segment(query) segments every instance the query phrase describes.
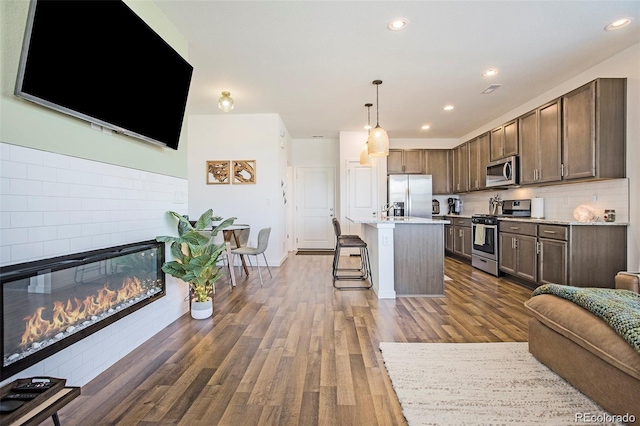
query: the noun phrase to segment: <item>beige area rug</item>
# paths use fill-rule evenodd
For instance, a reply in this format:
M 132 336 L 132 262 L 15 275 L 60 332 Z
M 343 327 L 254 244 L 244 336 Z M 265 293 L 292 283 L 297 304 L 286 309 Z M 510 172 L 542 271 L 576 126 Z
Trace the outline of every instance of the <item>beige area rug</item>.
M 409 425 L 486 425 L 490 424 L 551 425 L 576 425 L 576 414 L 581 413 L 608 415 L 604 410 L 533 357 L 528 351 L 528 343 L 393 343 L 381 342 L 380 347 L 385 364 Z M 605 421 L 610 419 L 603 418 L 596 424 L 617 424 Z

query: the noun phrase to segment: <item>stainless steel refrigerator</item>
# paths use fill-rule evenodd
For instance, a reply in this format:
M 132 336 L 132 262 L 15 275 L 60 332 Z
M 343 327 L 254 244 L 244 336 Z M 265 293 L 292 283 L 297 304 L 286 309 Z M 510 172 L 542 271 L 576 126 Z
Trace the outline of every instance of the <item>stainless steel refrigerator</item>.
M 428 218 L 432 218 L 432 175 L 412 175 L 388 175 L 388 203 L 401 203 L 400 206 L 404 209 L 396 209 L 394 215 L 410 216 Z

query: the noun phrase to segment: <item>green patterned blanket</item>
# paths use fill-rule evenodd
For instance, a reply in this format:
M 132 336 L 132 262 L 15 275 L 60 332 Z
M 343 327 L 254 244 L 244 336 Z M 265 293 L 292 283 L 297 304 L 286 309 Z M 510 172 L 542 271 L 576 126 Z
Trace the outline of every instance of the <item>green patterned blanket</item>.
M 581 288 L 556 284 L 546 284 L 539 287 L 533 292 L 532 296 L 543 294 L 552 294 L 568 300 L 588 310 L 605 321 L 640 354 L 640 294 L 626 290 L 595 288 Z

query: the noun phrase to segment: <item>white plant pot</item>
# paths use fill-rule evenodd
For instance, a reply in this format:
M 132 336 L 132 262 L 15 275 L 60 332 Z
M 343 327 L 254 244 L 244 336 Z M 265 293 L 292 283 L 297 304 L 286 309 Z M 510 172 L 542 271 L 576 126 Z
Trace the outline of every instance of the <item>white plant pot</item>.
M 192 318 L 197 319 L 205 319 L 211 317 L 213 313 L 213 299 L 208 300 L 203 302 L 192 301 L 191 306 L 191 314 Z

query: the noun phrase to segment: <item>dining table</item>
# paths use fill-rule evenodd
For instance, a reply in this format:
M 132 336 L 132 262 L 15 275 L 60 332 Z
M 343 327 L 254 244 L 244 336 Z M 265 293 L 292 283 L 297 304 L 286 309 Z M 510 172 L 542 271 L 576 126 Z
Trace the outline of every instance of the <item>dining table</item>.
M 227 249 L 229 261 L 231 264 L 232 254 L 230 244 L 232 237 L 235 243 L 236 247 L 241 247 L 239 236 L 237 231 L 245 230 L 250 228 L 250 225 L 238 224 L 233 224 L 226 227 L 222 230 L 225 243 L 227 243 Z M 244 255 L 240 255 L 242 266 L 248 278 L 249 272 Z M 233 285 L 235 286 L 235 278 L 232 272 Z

